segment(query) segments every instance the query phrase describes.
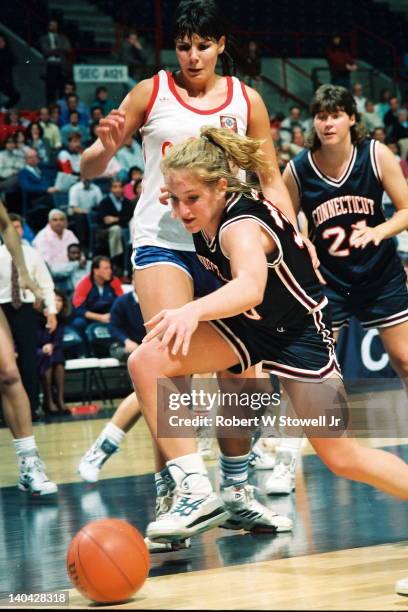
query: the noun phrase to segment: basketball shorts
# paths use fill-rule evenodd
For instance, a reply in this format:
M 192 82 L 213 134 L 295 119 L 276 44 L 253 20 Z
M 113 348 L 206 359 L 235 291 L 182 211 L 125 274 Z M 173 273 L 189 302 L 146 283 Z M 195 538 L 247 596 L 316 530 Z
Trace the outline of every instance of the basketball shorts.
M 192 279 L 194 286 L 194 296 L 198 297 L 206 295 L 214 291 L 220 287 L 221 283 L 214 274 L 210 272 L 201 264 L 194 251 L 184 251 L 154 246 L 141 246 L 133 250 L 132 259 L 132 263 L 135 270 L 145 269 L 159 264 L 177 267 L 187 274 Z
M 305 315 L 300 323 L 290 327 L 269 327 L 265 322 L 252 320 L 243 315 L 239 315 L 229 318 L 209 322 L 236 353 L 239 363 L 229 370 L 236 374 L 242 373 L 250 366 L 262 362 L 262 370 L 282 377 L 313 382 L 320 382 L 336 374 L 341 375 L 335 352 L 335 344 L 331 332 L 331 323 L 326 307 L 310 315 Z
M 348 291 L 344 289 L 336 289 L 328 285 L 323 286 L 323 290 L 329 301 L 334 331 L 348 325 L 350 317 L 355 316 L 365 329 L 378 328 L 384 328 L 408 321 L 408 300 L 407 279 L 404 270 L 398 272 L 385 282 L 376 285 L 352 288 Z

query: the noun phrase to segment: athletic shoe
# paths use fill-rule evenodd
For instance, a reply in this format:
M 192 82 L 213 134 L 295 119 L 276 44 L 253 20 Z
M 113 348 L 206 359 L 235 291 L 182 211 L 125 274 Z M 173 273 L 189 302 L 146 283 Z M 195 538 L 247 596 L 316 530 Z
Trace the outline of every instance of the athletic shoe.
M 254 494 L 255 487 L 248 484 L 238 486 L 234 485 L 221 489 L 221 498 L 224 503 L 225 507 L 231 515 L 229 519 L 220 526 L 223 528 L 237 530 L 243 529 L 247 531 L 277 533 L 291 531 L 293 527 L 293 521 L 287 517 L 277 514 L 265 506 L 255 499 Z
M 398 595 L 407 596 L 408 596 L 408 578 L 398 580 L 395 586 L 395 590 Z
M 45 467 L 37 453 L 36 454 L 25 456 L 20 456 L 19 460 L 20 478 L 18 486 L 20 490 L 29 492 L 34 496 L 43 496 L 57 493 L 57 486 L 55 482 L 50 481 L 45 473 Z
M 291 455 L 287 457 L 282 457 L 283 453 L 278 456 L 276 465 L 271 474 L 264 484 L 263 491 L 268 495 L 289 495 L 295 488 L 295 476 L 297 460 L 297 456 L 289 452 L 284 455 Z
M 144 540 L 147 547 L 150 553 L 157 553 L 174 552 L 191 548 L 191 542 L 190 538 L 182 540 L 176 540 L 169 542 L 162 542 L 154 541 L 147 537 L 145 537 Z
M 169 542 L 186 539 L 192 536 L 218 526 L 228 518 L 228 514 L 225 510 L 221 501 L 209 487 L 208 478 L 205 474 L 184 474 L 173 493 L 173 498 L 170 510 L 148 525 L 146 533 L 149 539 L 160 542 Z
M 211 459 L 215 458 L 215 454 L 213 450 L 213 440 L 214 439 L 202 436 L 199 436 L 197 431 L 197 452 L 204 458 Z
M 258 441 L 252 448 L 249 458 L 249 466 L 256 470 L 272 470 L 274 467 L 276 462 L 275 460 L 275 456 L 268 452 L 262 449 L 262 448 Z
M 117 445 L 107 438 L 98 438 L 94 444 L 89 449 L 82 458 L 78 466 L 77 471 L 83 480 L 90 483 L 95 483 L 98 481 L 101 468 L 104 464 L 114 453 L 118 452 L 119 448 Z

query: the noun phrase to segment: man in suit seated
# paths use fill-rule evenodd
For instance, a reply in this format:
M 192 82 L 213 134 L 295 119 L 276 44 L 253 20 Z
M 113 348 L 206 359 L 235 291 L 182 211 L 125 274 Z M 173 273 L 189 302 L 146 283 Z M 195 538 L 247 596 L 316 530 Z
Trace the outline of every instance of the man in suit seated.
M 28 223 L 32 229 L 36 232 L 46 225 L 49 210 L 54 207 L 54 201 L 52 195 L 59 190 L 55 187 L 50 185 L 49 181 L 43 174 L 39 167 L 39 158 L 36 149 L 29 149 L 25 155 L 25 165 L 20 171 L 18 177 L 19 185 L 23 192 L 23 195 L 26 199 L 27 210 L 26 214 Z
M 98 209 L 98 217 L 100 226 L 96 236 L 99 243 L 98 252 L 100 251 L 110 256 L 113 266 L 117 269 L 123 269 L 123 263 L 128 264 L 123 261 L 124 243 L 129 242 L 129 223 L 133 214 L 135 204 L 123 197 L 123 182 L 116 177 L 111 180 L 109 195 L 102 200 Z

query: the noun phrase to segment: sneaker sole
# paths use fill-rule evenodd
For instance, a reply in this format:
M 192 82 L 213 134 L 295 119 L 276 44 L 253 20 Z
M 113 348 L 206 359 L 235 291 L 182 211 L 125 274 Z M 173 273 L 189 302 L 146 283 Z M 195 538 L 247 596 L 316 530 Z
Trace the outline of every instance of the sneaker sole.
M 180 550 L 183 550 L 191 548 L 191 542 L 190 538 L 183 540 L 168 542 L 162 542 L 154 541 L 146 537 L 144 540 L 148 549 L 150 553 L 154 554 L 155 553 L 176 552 Z
M 294 486 L 290 489 L 286 488 L 286 489 L 281 488 L 283 489 L 269 490 L 265 489 L 265 494 L 268 495 L 288 495 L 292 493 L 295 489 L 295 486 Z
M 151 529 L 148 527 L 146 533 L 148 538 L 156 542 L 173 542 L 179 540 L 183 540 L 195 535 L 199 534 L 216 527 L 225 522 L 229 518 L 230 514 L 221 507 L 214 511 L 198 525 L 188 526 L 178 529 L 173 526 L 166 527 L 165 525 L 159 524 Z
M 38 492 L 30 491 L 30 488 L 26 486 L 19 482 L 18 487 L 19 490 L 24 492 L 28 492 L 34 497 L 44 496 L 56 494 L 58 491 L 57 485 L 56 487 L 55 485 L 55 489 L 50 491 L 41 492 L 41 491 Z

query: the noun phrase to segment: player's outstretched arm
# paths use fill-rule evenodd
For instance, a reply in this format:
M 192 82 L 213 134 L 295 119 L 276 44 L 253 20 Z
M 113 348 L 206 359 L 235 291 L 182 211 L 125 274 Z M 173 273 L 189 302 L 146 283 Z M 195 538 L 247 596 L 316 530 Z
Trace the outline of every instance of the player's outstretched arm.
M 391 219 L 373 228 L 372 227 L 354 228 L 354 236 L 353 246 L 363 248 L 372 241 L 377 246 L 383 240 L 396 235 L 408 229 L 408 185 L 401 168 L 393 153 L 383 144 L 377 142 L 377 160 L 383 185 L 395 207 L 396 211 Z
M 37 298 L 41 299 L 41 292 L 37 285 L 30 277 L 25 263 L 23 251 L 21 245 L 21 241 L 12 223 L 2 202 L 0 200 L 0 229 L 5 245 L 10 253 L 15 264 L 19 275 L 19 284 L 22 289 L 28 289 L 33 292 Z
M 222 250 L 229 257 L 233 279 L 225 285 L 208 295 L 185 305 L 181 308 L 162 311 L 145 324 L 152 330 L 144 337 L 143 342 L 148 342 L 157 336 L 161 338 L 160 347 L 162 351 L 173 341 L 171 353 L 175 355 L 180 349 L 183 355 L 187 355 L 191 338 L 200 321 L 207 321 L 229 317 L 251 310 L 262 302 L 267 280 L 267 264 L 265 249 L 269 252 L 273 250 L 275 246 L 271 238 L 263 237 L 260 227 L 255 221 L 245 220 L 231 224 L 222 234 Z M 269 240 L 268 244 L 264 245 L 264 240 Z
M 153 79 L 147 79 L 137 84 L 125 98 L 118 109 L 114 109 L 105 117 L 100 120 L 97 131 L 98 138 L 83 154 L 81 160 L 81 174 L 86 178 L 90 179 L 101 175 L 109 162 L 126 139 L 141 127 L 153 90 Z

